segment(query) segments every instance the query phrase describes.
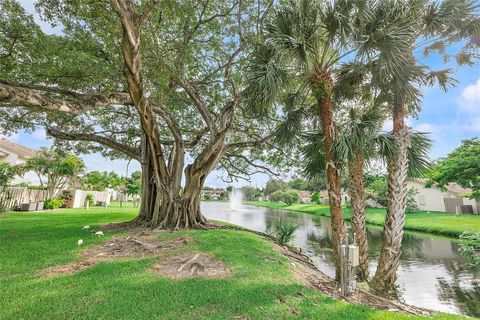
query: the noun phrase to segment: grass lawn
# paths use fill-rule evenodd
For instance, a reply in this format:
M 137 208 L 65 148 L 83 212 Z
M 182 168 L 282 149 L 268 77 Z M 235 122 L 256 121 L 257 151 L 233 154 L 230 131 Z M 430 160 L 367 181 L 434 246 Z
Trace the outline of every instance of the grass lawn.
M 364 306 L 349 304 L 333 299 L 301 284 L 291 276 L 289 260 L 273 249 L 272 242 L 248 232 L 230 230 L 186 231 L 171 233 L 159 233 L 158 237 L 172 238 L 186 236 L 194 240 L 188 245 L 162 255 L 197 251 L 206 252 L 225 262 L 232 272 L 228 277 L 220 279 L 199 279 L 173 280 L 150 273 L 149 268 L 161 257 L 104 262 L 72 275 L 46 277 L 38 274 L 45 268 L 78 260 L 78 253 L 87 247 L 98 243 L 113 235 L 107 232 L 104 237 L 93 236 L 81 229 L 85 225 L 90 225 L 94 230 L 98 224 L 131 219 L 135 214 L 135 209 L 111 207 L 107 209 L 100 208 L 56 210 L 52 212 L 32 213 L 9 213 L 0 215 L 0 319 L 299 319 L 427 319 L 383 311 L 378 311 Z M 433 319 L 462 319 L 453 315 L 439 314 Z M 78 238 L 85 240 L 82 246 L 77 245 Z M 299 314 L 291 313 L 293 307 Z
M 451 236 L 458 236 L 465 231 L 475 231 L 480 232 L 480 215 L 457 215 L 448 213 L 419 211 L 412 213 L 407 213 L 405 225 L 404 229 L 418 231 L 427 232 Z M 289 206 L 283 203 L 265 202 L 253 202 L 246 202 L 252 205 L 273 208 L 279 208 L 287 210 L 330 216 L 328 205 L 300 204 L 294 204 Z M 385 209 L 368 208 L 366 219 L 367 223 L 383 226 L 385 217 Z M 351 217 L 351 211 L 348 209 L 344 209 L 344 216 L 348 221 Z

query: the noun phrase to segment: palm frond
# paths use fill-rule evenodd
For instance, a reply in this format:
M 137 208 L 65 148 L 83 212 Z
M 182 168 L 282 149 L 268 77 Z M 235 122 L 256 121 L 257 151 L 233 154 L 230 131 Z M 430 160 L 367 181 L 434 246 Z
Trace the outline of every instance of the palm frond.
M 261 115 L 267 114 L 275 100 L 280 96 L 281 88 L 287 85 L 289 76 L 287 72 L 280 67 L 277 63 L 274 50 L 265 45 L 261 45 L 256 48 L 252 55 L 248 67 L 248 84 L 244 92 L 244 100 L 247 112 L 254 114 Z
M 420 177 L 430 169 L 432 161 L 430 159 L 428 155 L 432 145 L 432 142 L 427 133 L 415 131 L 411 131 L 411 147 L 408 149 L 409 167 L 408 175 L 411 177 Z
M 293 143 L 298 138 L 301 133 L 303 124 L 302 121 L 306 115 L 304 109 L 300 108 L 300 109 L 290 111 L 286 115 L 286 117 L 276 129 L 275 132 L 275 142 L 281 145 L 287 145 Z
M 304 172 L 305 176 L 311 179 L 317 179 L 325 175 L 327 162 L 326 161 L 326 157 L 325 148 L 323 142 L 323 135 L 320 130 L 319 132 L 309 134 L 305 136 L 306 143 L 301 149 L 302 158 L 304 159 L 305 165 Z
M 446 91 L 451 87 L 455 86 L 458 82 L 457 80 L 450 76 L 453 70 L 449 68 L 447 69 L 435 71 L 431 71 L 426 74 L 426 83 L 431 86 L 432 86 L 436 83 L 445 91 Z

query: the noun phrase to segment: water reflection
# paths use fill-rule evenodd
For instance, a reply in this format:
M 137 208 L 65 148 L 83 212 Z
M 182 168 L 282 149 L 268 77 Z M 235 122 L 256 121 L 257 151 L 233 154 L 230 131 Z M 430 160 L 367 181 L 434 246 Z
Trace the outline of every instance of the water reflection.
M 398 273 L 399 292 L 402 299 L 409 304 L 445 312 L 460 313 L 472 316 L 480 317 L 480 275 L 464 268 L 465 262 L 458 252 L 458 244 L 446 238 L 431 236 L 425 234 L 406 232 L 404 236 L 401 263 Z M 310 257 L 321 271 L 331 276 L 334 276 L 334 267 L 331 260 L 332 232 L 329 219 L 325 217 L 275 209 L 271 209 L 249 206 L 244 206 L 239 209 L 231 210 L 228 203 L 216 202 L 201 203 L 203 212 L 208 218 L 228 222 L 259 231 L 264 232 L 266 227 L 281 216 L 286 221 L 298 224 L 299 228 L 295 234 L 294 244 Z M 371 255 L 371 274 L 376 268 L 376 258 L 382 246 L 382 228 L 368 226 L 367 237 Z

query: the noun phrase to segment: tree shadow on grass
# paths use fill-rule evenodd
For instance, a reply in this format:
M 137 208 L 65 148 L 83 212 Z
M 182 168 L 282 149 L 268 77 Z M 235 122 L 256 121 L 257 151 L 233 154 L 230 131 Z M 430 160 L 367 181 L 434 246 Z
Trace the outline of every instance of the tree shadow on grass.
M 377 312 L 366 307 L 348 304 L 331 298 L 298 284 L 280 284 L 263 280 L 257 281 L 255 277 L 247 278 L 234 277 L 222 279 L 203 279 L 195 278 L 183 280 L 172 280 L 143 271 L 152 262 L 144 260 L 104 263 L 72 276 L 60 277 L 27 281 L 17 288 L 23 295 L 9 301 L 6 306 L 5 319 L 22 318 L 48 319 L 68 317 L 74 319 L 118 318 L 139 319 L 232 319 L 280 319 L 301 318 L 310 319 L 314 318 L 335 319 L 368 319 Z

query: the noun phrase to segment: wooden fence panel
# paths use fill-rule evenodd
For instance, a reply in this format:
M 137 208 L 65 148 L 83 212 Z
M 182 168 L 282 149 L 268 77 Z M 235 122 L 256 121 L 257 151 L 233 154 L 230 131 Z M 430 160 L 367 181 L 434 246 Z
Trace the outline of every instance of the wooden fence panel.
M 46 196 L 46 191 L 44 190 L 29 189 L 25 188 L 13 187 L 11 188 L 7 188 L 6 190 L 0 191 L 0 203 L 4 208 L 4 209 L 8 211 L 17 209 L 20 205 L 20 204 L 24 203 L 39 202 L 44 200 Z
M 461 198 L 445 198 L 442 200 L 444 200 L 446 212 L 450 212 L 455 213 L 457 212 L 457 206 L 462 205 L 463 205 L 463 199 Z

